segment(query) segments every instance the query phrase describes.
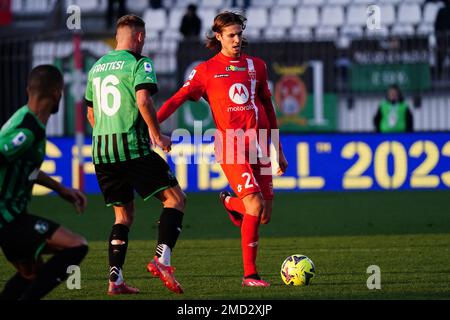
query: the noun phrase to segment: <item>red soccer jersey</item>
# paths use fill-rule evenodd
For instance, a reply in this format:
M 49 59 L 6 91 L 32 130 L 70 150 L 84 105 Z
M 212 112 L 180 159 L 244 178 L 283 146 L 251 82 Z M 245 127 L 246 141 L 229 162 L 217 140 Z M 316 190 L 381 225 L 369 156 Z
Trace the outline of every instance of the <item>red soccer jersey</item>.
M 271 103 L 267 103 L 271 98 L 271 93 L 268 86 L 266 65 L 261 59 L 243 54 L 238 58 L 231 58 L 219 53 L 210 59 L 200 64 L 194 69 L 181 89 L 162 106 L 158 113 L 158 122 L 163 121 L 188 99 L 196 101 L 203 97 L 210 105 L 212 113 L 217 129 L 225 135 L 226 129 L 241 129 L 245 131 L 249 129 L 276 129 L 276 123 L 275 114 Z M 266 106 L 261 102 L 266 100 Z
M 178 107 L 188 99 L 198 101 L 202 96 L 209 102 L 217 128 L 223 132 L 227 129 L 246 129 L 270 128 L 267 116 L 261 101 L 265 99 L 270 99 L 271 95 L 267 81 L 267 73 L 265 64 L 261 59 L 243 54 L 238 58 L 230 58 L 219 52 L 216 56 L 198 65 L 192 72 L 182 88 L 170 99 L 164 104 L 158 113 L 159 122 L 163 121 Z

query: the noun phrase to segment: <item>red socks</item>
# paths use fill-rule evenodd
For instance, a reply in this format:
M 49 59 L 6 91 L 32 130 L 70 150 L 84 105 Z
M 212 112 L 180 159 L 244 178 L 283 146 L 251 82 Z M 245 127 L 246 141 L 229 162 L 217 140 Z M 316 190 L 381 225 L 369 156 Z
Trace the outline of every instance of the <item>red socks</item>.
M 258 246 L 258 238 L 259 240 L 258 231 L 260 221 L 259 217 L 254 216 L 246 214 L 244 214 L 241 230 L 241 242 L 243 258 L 244 268 L 244 277 L 257 274 L 256 263 L 257 252 Z
M 244 215 L 246 211 L 245 208 L 244 204 L 242 200 L 236 197 L 229 197 L 228 201 L 229 202 L 225 201 L 225 205 L 228 210 L 234 211 L 239 213 L 242 215 Z
M 252 215 L 245 214 L 246 210 L 243 201 L 236 197 L 229 197 L 227 201 L 224 202 L 227 209 L 230 211 L 239 213 L 239 217 L 237 214 L 230 214 L 230 218 L 236 226 L 241 227 L 241 242 L 243 259 L 244 269 L 244 277 L 247 277 L 251 275 L 257 275 L 256 261 L 258 246 L 258 231 L 260 223 L 260 218 Z
M 235 226 L 240 227 L 242 226 L 243 216 L 245 212 L 245 207 L 243 203 L 239 198 L 235 197 L 228 197 L 227 200 L 229 201 L 224 201 L 224 204 L 231 221 Z

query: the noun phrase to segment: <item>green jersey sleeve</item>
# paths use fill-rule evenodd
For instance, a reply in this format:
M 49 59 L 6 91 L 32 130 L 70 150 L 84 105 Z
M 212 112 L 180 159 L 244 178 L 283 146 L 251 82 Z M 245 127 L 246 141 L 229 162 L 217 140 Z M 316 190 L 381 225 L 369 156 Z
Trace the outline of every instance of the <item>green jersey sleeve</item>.
M 154 70 L 153 63 L 150 58 L 146 57 L 142 57 L 136 64 L 134 75 L 135 75 L 134 80 L 134 85 L 135 91 L 142 89 L 146 89 L 150 91 L 151 95 L 156 94 L 158 90 L 157 86 L 157 82 L 156 75 Z
M 0 135 L 0 157 L 7 162 L 11 162 L 15 160 L 27 151 L 33 143 L 35 139 L 35 137 L 32 131 L 28 129 L 22 128 L 13 130 L 9 131 L 3 135 L 4 134 Z

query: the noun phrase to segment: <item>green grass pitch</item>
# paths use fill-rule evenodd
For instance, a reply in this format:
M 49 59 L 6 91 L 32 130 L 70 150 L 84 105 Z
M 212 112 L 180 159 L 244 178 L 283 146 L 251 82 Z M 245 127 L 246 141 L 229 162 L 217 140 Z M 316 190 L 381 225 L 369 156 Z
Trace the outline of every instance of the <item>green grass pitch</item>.
M 106 293 L 108 272 L 107 259 L 107 240 L 113 220 L 113 210 L 105 207 L 100 196 L 89 196 L 89 208 L 83 216 L 77 216 L 69 204 L 54 196 L 36 197 L 31 203 L 30 212 L 50 218 L 85 236 L 90 244 L 90 252 L 81 266 L 81 290 L 68 290 L 64 283 L 49 295 L 46 299 L 450 299 L 450 191 L 411 191 L 405 192 L 300 193 L 277 193 L 271 224 L 260 227 L 260 247 L 258 263 L 261 275 L 273 285 L 268 288 L 241 288 L 242 273 L 239 229 L 233 226 L 213 193 L 189 194 L 183 230 L 171 261 L 177 268 L 176 275 L 186 291 L 184 295 L 176 295 L 168 291 L 159 279 L 151 278 L 145 269 L 148 259 L 153 256 L 157 231 L 156 222 L 160 212 L 160 205 L 155 199 L 144 203 L 140 198 L 136 202 L 136 219 L 130 235 L 130 242 L 124 273 L 126 282 L 141 289 L 141 294 L 133 296 L 108 297 Z M 316 264 L 316 275 L 310 287 L 290 287 L 283 284 L 279 274 L 281 264 L 288 255 L 296 253 L 307 255 Z M 381 270 L 381 290 L 369 290 L 366 285 L 369 265 L 378 265 Z M 0 253 L 0 287 L 12 275 L 13 269 Z

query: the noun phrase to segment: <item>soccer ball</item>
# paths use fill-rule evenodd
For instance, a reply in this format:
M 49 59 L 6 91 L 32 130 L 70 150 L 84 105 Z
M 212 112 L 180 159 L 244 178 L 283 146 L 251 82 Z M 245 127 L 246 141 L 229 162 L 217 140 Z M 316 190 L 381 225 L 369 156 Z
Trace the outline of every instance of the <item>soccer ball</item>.
M 310 284 L 311 280 L 315 274 L 315 268 L 314 264 L 307 256 L 299 254 L 295 254 L 286 258 L 283 263 L 281 267 L 281 277 L 283 281 L 286 285 L 301 286 L 307 286 Z

